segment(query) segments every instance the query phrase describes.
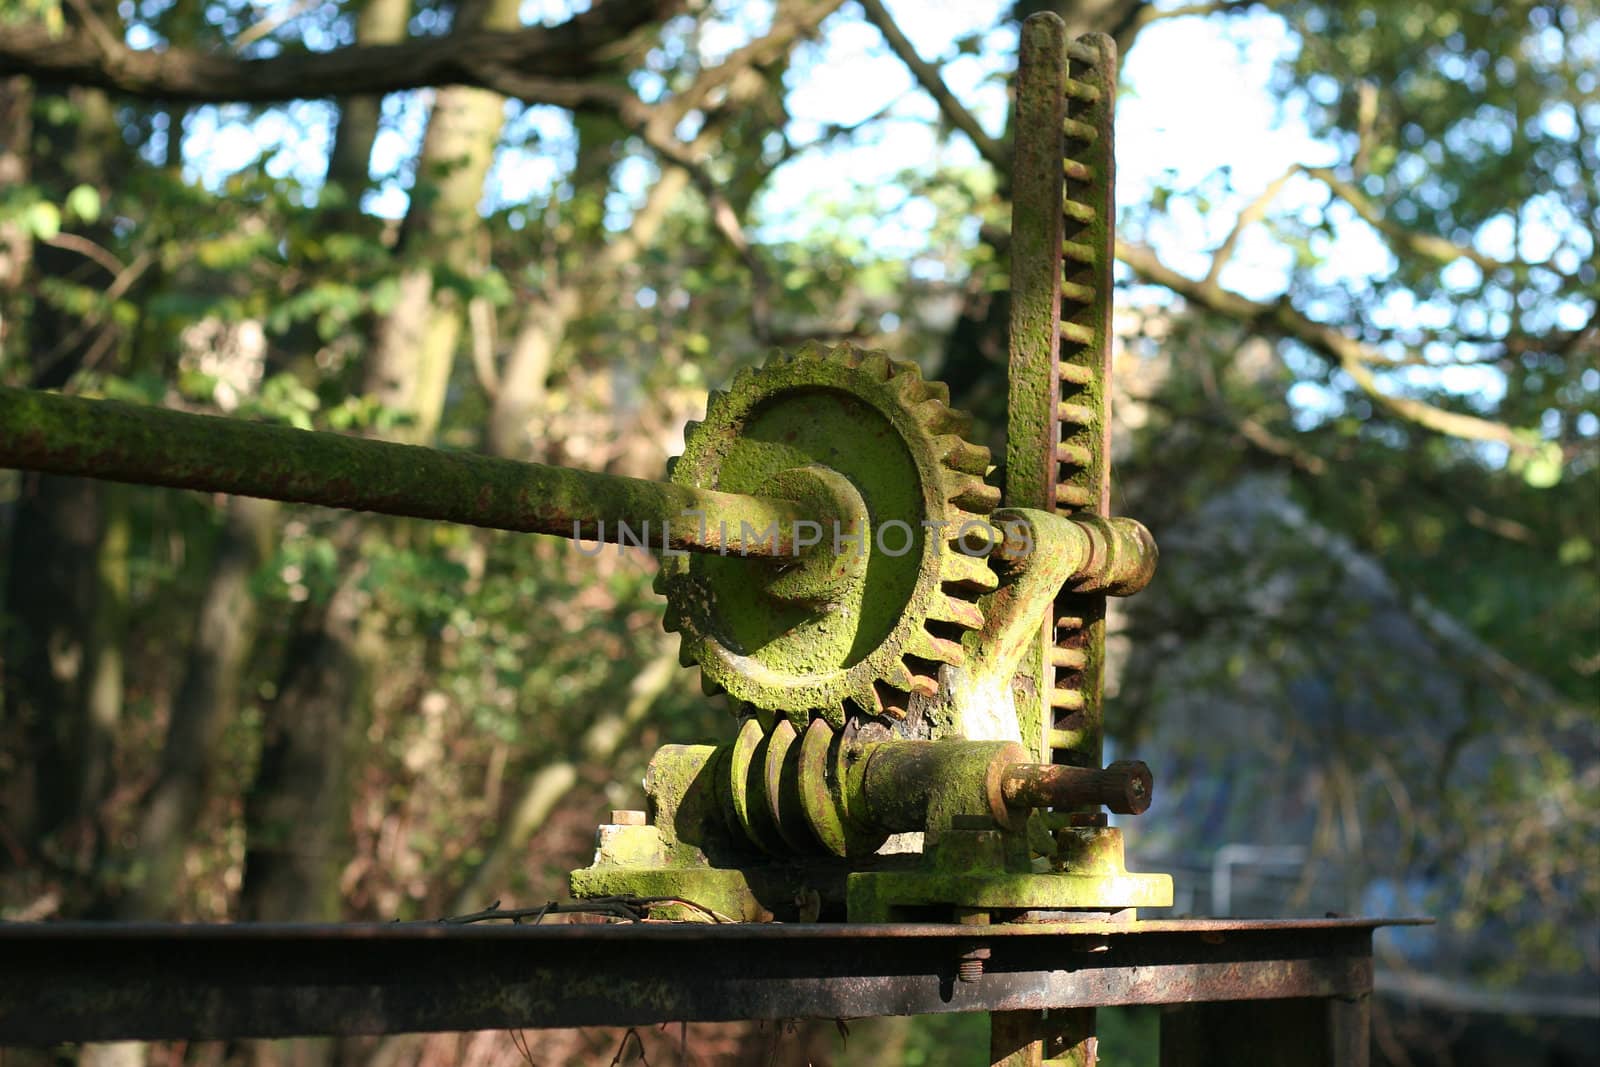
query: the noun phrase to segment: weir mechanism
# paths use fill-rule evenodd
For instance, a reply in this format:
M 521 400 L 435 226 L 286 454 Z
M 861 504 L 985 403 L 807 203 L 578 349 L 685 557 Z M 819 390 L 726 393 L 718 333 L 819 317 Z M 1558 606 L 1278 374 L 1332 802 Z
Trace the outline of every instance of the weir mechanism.
M 600 828 L 594 864 L 571 875 L 574 897 L 626 900 L 654 922 L 598 926 L 0 924 L 0 1044 L 166 1037 L 214 1037 L 991 1011 L 993 1063 L 1095 1062 L 1095 1005 L 1166 1004 L 1163 1063 L 1365 1063 L 1373 920 L 1161 920 L 1137 912 L 1172 905 L 1170 877 L 1126 870 L 1120 833 L 1105 812 L 1137 817 L 1152 803 L 1153 775 L 1141 761 L 1102 762 L 1105 598 L 1137 593 L 1155 572 L 1156 542 L 1139 522 L 1110 515 L 1109 400 L 1115 46 L 1099 34 L 1072 40 L 1049 14 L 1025 23 L 1016 85 L 1008 416 L 1003 488 L 943 386 L 879 352 L 804 344 L 714 392 L 665 481 L 655 482 L 59 395 L 0 389 L 0 464 L 20 469 L 237 494 L 595 540 L 645 539 L 662 556 L 658 584 L 686 666 L 698 666 L 707 694 L 725 693 L 735 715 L 723 745 L 665 745 L 649 762 L 646 810 L 617 812 Z

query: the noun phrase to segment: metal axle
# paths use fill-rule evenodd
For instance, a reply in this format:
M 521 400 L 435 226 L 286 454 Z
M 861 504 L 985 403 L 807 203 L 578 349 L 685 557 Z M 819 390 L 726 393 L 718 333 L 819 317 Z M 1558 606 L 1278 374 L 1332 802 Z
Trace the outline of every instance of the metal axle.
M 491 457 L 146 406 L 0 387 L 0 467 L 253 497 L 574 538 L 643 545 L 658 552 L 685 551 L 754 557 L 796 556 L 796 523 L 818 528 L 828 518 L 794 501 L 774 497 L 694 489 L 669 483 Z

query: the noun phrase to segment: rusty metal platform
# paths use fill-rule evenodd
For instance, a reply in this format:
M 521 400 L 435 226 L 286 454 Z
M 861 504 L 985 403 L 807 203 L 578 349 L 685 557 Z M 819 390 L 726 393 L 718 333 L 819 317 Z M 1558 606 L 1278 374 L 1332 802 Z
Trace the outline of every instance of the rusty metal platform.
M 372 1034 L 490 1028 L 527 1028 L 745 1019 L 831 1018 L 1275 999 L 1363 1004 L 1373 985 L 1372 931 L 1425 919 L 1190 920 L 1024 925 L 714 924 L 508 925 L 382 924 L 120 924 L 79 922 L 0 924 L 0 1045 L 45 1045 L 66 1041 Z M 960 961 L 988 952 L 976 981 L 958 978 Z

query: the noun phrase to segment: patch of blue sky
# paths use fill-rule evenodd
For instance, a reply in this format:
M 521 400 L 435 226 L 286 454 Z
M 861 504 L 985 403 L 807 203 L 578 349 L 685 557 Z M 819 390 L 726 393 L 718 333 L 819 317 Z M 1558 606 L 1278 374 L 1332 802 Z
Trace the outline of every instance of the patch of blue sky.
M 184 178 L 216 193 L 231 175 L 246 167 L 259 164 L 270 178 L 296 181 L 313 197 L 323 178 L 337 109 L 323 101 L 298 101 L 264 110 L 240 104 L 210 105 L 193 108 L 184 119 L 181 152 Z
M 506 122 L 485 186 L 482 210 L 489 212 L 520 206 L 535 207 L 549 198 L 562 177 L 575 166 L 577 148 L 576 137 L 570 115 L 562 109 L 546 106 L 526 106 L 509 100 L 506 105 Z

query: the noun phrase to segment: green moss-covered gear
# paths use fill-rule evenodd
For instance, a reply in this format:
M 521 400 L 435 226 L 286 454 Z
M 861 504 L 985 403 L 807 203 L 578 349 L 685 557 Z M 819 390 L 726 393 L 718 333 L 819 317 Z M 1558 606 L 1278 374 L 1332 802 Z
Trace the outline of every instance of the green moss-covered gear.
M 850 580 L 819 583 L 826 597 L 791 596 L 781 577 L 805 561 L 757 562 L 711 555 L 664 557 L 657 587 L 668 599 L 666 626 L 681 633 L 683 661 L 699 663 L 707 680 L 749 706 L 784 713 L 801 728 L 816 714 L 839 726 L 854 715 L 903 717 L 911 694 L 935 695 L 939 665 L 961 663 L 963 634 L 983 625 L 976 598 L 996 585 L 987 560 L 963 553 L 957 543 L 965 529 L 968 543 L 984 540 L 973 527 L 997 504 L 998 491 L 984 482 L 989 451 L 964 439 L 968 417 L 949 408 L 946 387 L 923 379 L 915 366 L 876 352 L 811 344 L 737 376 L 728 391 L 711 393 L 705 421 L 687 428 L 685 451 L 671 469 L 677 485 L 735 492 L 777 492 L 803 471 L 845 477 L 865 511 L 865 529 L 844 524 L 836 543 L 832 515 L 823 522 L 817 551 L 845 563 L 836 550 L 865 555 L 841 570 Z

